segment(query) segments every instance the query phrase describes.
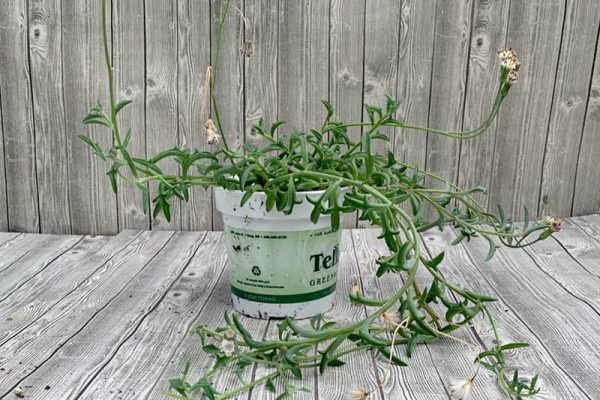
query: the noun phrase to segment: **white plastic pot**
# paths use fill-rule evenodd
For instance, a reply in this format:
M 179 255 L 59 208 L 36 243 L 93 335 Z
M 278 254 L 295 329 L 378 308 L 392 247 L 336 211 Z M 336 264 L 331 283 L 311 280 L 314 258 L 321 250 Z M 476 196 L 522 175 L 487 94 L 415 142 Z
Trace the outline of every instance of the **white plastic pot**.
M 256 192 L 244 206 L 240 206 L 243 192 L 215 188 L 216 206 L 223 216 L 233 303 L 235 310 L 245 315 L 258 318 L 281 317 L 307 318 L 332 309 L 336 285 L 341 229 L 335 232 L 331 230 L 330 217 L 323 214 L 315 225 L 309 220 L 313 205 L 306 200 L 306 196 L 317 199 L 323 191 L 297 192 L 297 200 L 302 202 L 296 205 L 289 216 L 275 210 L 266 211 L 266 195 L 261 192 Z

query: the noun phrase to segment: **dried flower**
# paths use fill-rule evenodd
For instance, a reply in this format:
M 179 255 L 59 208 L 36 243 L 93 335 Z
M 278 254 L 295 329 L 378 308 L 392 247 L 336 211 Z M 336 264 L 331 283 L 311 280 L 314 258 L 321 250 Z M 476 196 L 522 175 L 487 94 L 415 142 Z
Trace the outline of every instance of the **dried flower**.
M 355 400 L 364 400 L 368 398 L 370 394 L 371 393 L 365 390 L 366 389 L 358 388 L 360 389 L 350 391 L 349 393 L 350 399 Z
M 24 393 L 21 387 L 16 387 L 13 392 L 15 396 L 19 398 L 23 398 L 24 397 Z
M 473 388 L 473 379 L 466 379 L 465 380 L 453 382 L 448 387 L 450 394 L 452 400 L 466 400 L 470 398 L 471 392 Z
M 510 86 L 518 80 L 518 72 L 515 70 L 510 70 L 507 75 L 507 82 Z
M 400 316 L 399 312 L 387 311 L 385 311 L 382 316 L 383 321 L 388 325 L 395 327 L 399 325 L 400 325 Z
M 498 51 L 499 58 L 502 67 L 507 69 L 510 71 L 515 71 L 519 69 L 520 63 L 517 54 L 515 50 L 511 48 L 503 48 Z
M 230 328 L 229 327 L 226 331 L 225 329 L 224 335 L 226 338 L 231 340 L 232 339 L 236 336 L 236 331 Z
M 220 346 L 220 350 L 228 357 L 233 355 L 235 351 L 235 346 L 233 341 L 227 339 L 223 339 Z
M 548 224 L 549 228 L 552 232 L 558 232 L 563 229 L 563 224 L 561 220 L 561 219 L 556 216 L 547 216 L 545 219 L 546 223 Z
M 207 139 L 207 143 L 210 144 L 218 144 L 219 142 L 219 136 L 217 133 L 217 129 L 212 119 L 210 118 L 206 121 L 205 126 L 205 132 Z

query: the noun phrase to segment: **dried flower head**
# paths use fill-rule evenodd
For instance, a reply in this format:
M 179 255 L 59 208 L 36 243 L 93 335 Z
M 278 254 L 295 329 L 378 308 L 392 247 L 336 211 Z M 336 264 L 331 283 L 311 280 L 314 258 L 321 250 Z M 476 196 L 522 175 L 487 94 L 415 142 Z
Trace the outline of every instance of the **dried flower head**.
M 371 393 L 365 390 L 366 389 L 358 388 L 360 389 L 350 391 L 349 394 L 350 399 L 355 400 L 364 400 L 368 398 L 370 394 Z
M 515 50 L 511 48 L 503 48 L 498 51 L 499 58 L 502 67 L 507 69 L 511 71 L 515 70 L 515 71 L 519 69 L 520 63 L 517 54 Z
M 547 216 L 545 219 L 546 223 L 548 224 L 549 228 L 552 232 L 558 232 L 563 229 L 563 224 L 561 220 L 561 219 L 556 216 Z
M 450 394 L 452 400 L 467 400 L 470 396 L 474 385 L 472 379 L 467 379 L 451 383 L 448 387 Z
M 235 351 L 235 346 L 233 341 L 227 339 L 223 339 L 220 345 L 220 350 L 228 357 L 233 355 Z
M 205 126 L 205 132 L 208 144 L 218 144 L 219 142 L 219 136 L 217 133 L 217 129 L 212 119 L 210 118 L 206 121 Z
M 15 396 L 19 398 L 23 398 L 24 397 L 24 393 L 21 387 L 16 387 L 13 392 Z
M 387 311 L 385 311 L 382 316 L 383 321 L 388 325 L 395 327 L 399 325 L 400 325 L 401 321 L 400 320 L 400 316 L 399 312 Z
M 507 75 L 507 82 L 510 86 L 518 80 L 518 74 L 517 70 L 510 70 Z
M 226 331 L 225 329 L 224 335 L 226 338 L 231 340 L 232 339 L 236 336 L 236 331 L 230 328 L 229 327 Z

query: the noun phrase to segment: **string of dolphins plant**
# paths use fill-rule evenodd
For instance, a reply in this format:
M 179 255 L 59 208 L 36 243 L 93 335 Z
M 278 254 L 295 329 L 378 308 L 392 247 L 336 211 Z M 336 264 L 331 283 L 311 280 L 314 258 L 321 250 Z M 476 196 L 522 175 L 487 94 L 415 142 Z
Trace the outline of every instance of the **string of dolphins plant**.
M 253 129 L 268 143 L 261 148 L 246 144 L 242 150 L 229 148 L 223 129 L 215 95 L 217 56 L 210 81 L 212 106 L 217 125 L 210 117 L 205 126 L 208 142 L 219 146 L 212 152 L 172 147 L 147 159 L 131 156 L 128 147 L 132 137 L 131 129 L 122 137 L 117 116 L 131 101 L 116 101 L 113 84 L 113 70 L 107 35 L 106 0 L 102 0 L 102 24 L 110 103 L 108 113 L 98 101 L 83 123 L 105 125 L 112 133 L 114 145 L 107 151 L 89 137 L 80 136 L 101 159 L 111 163 L 107 174 L 116 193 L 119 178 L 137 186 L 142 194 L 144 213 L 153 208 L 153 217 L 163 214 L 169 221 L 171 198 L 188 201 L 190 188 L 215 186 L 244 192 L 242 205 L 256 192 L 267 193 L 266 207 L 288 214 L 295 207 L 297 191 L 324 190 L 323 194 L 314 201 L 311 219 L 314 223 L 323 215 L 330 216 L 333 230 L 339 229 L 341 214 L 358 211 L 361 219 L 379 227 L 390 254 L 376 258 L 378 278 L 390 273 L 402 275 L 403 285 L 390 298 L 366 298 L 356 284 L 349 296 L 353 303 L 375 307 L 375 311 L 362 320 L 344 326 L 317 316 L 308 328 L 287 317 L 278 324 L 278 339 L 263 340 L 252 336 L 236 315 L 225 313 L 223 325 L 215 328 L 200 326 L 195 331 L 205 352 L 214 356 L 215 365 L 198 380 L 189 381 L 190 363 L 186 364 L 182 376 L 170 381 L 171 390 L 164 393 L 174 398 L 188 400 L 198 396 L 220 400 L 234 397 L 261 385 L 272 391 L 282 388 L 278 398 L 283 398 L 303 389 L 293 380 L 303 378 L 303 370 L 317 368 L 322 373 L 329 367 L 341 367 L 345 356 L 358 351 L 375 351 L 387 358 L 392 365 L 407 366 L 398 349 L 410 357 L 417 345 L 430 342 L 467 326 L 480 314 L 488 319 L 496 338 L 493 346 L 480 352 L 474 362 L 495 374 L 501 388 L 511 396 L 518 399 L 532 396 L 539 392 L 536 375 L 531 379 L 521 378 L 518 370 L 507 371 L 505 351 L 528 346 L 523 343 L 502 344 L 496 325 L 488 305 L 494 298 L 459 287 L 444 278 L 440 268 L 444 252 L 430 259 L 422 250 L 419 235 L 425 231 L 450 225 L 457 229 L 458 236 L 453 245 L 480 235 L 489 242 L 488 259 L 492 257 L 499 243 L 510 248 L 525 247 L 544 239 L 562 227 L 555 216 L 532 222 L 525 211 L 525 223 L 519 228 L 499 209 L 499 215 L 491 214 L 474 197 L 486 191 L 480 186 L 465 191 L 444 178 L 396 159 L 392 151 L 383 156 L 372 151 L 372 142 L 389 140 L 382 127 L 403 128 L 460 139 L 476 138 L 487 130 L 518 77 L 519 62 L 513 49 L 504 49 L 499 52 L 500 63 L 499 86 L 489 114 L 480 127 L 469 132 L 453 132 L 408 124 L 395 118 L 400 102 L 389 96 L 385 107 L 366 106 L 367 121 L 349 123 L 336 120 L 331 105 L 324 100 L 325 118 L 321 128 L 280 135 L 282 120 L 266 126 L 262 119 Z M 229 368 L 239 377 L 239 386 L 220 392 L 211 380 L 217 373 Z M 473 385 L 474 377 L 450 386 L 452 397 L 464 398 Z M 268 368 L 269 373 L 246 383 L 240 372 L 257 365 Z M 217 55 L 223 24 L 230 4 L 227 0 L 217 22 Z M 424 286 L 415 279 L 420 268 L 432 275 L 432 284 Z M 166 174 L 160 165 L 173 159 L 179 166 L 177 174 Z M 362 127 L 360 141 L 354 141 L 348 134 L 348 127 Z M 375 390 L 360 390 L 353 395 L 364 400 Z M 427 180 L 445 188 L 435 189 L 425 185 Z M 149 183 L 156 187 L 154 198 L 150 198 Z M 427 208 L 434 210 L 435 218 L 427 218 Z

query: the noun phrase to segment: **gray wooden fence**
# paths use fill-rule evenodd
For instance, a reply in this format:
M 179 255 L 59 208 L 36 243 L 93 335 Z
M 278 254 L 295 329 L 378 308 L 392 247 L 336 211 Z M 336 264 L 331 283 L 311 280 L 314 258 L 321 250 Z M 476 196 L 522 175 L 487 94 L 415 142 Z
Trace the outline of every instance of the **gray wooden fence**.
M 362 103 L 381 104 L 387 92 L 403 98 L 400 119 L 455 130 L 476 128 L 489 109 L 497 84 L 497 47 L 516 47 L 523 63 L 519 80 L 487 135 L 471 141 L 455 141 L 411 131 L 393 131 L 390 147 L 401 158 L 432 170 L 465 186 L 484 185 L 490 190 L 486 202 L 493 209 L 498 202 L 518 220 L 525 204 L 534 214 L 579 215 L 600 210 L 599 156 L 600 152 L 600 79 L 599 44 L 600 3 L 596 0 L 301 0 L 237 0 L 224 29 L 218 93 L 227 132 L 234 147 L 258 141 L 250 127 L 263 115 L 268 122 L 284 118 L 290 127 L 306 129 L 323 119 L 320 99 L 330 99 L 342 119 L 362 119 Z M 106 167 L 76 137 L 85 132 L 106 147 L 112 142 L 106 130 L 82 127 L 81 120 L 98 97 L 106 104 L 106 79 L 101 53 L 100 0 L 4 0 L 0 12 L 0 230 L 72 233 L 113 233 L 125 228 L 218 229 L 221 225 L 209 191 L 197 190 L 189 204 L 176 204 L 173 222 L 153 221 L 141 211 L 140 196 L 134 188 L 124 187 L 114 196 L 105 174 Z M 207 66 L 215 55 L 215 24 L 222 0 L 113 0 L 111 9 L 112 45 L 119 97 L 136 101 L 122 113 L 122 126 L 133 128 L 133 154 L 144 157 L 174 145 L 205 148 L 203 137 L 202 93 Z

